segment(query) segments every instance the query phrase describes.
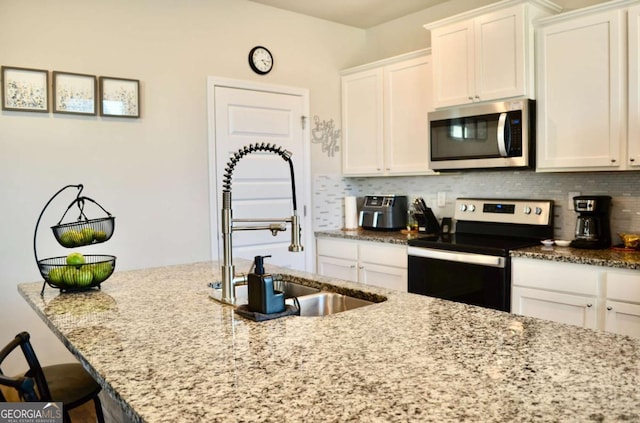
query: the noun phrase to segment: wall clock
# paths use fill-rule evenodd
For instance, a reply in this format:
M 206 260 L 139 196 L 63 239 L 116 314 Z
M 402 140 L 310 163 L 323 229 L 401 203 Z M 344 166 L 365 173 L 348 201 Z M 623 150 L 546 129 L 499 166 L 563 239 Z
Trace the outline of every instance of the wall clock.
M 256 46 L 250 50 L 248 60 L 249 58 L 249 64 L 253 71 L 261 75 L 268 74 L 272 70 L 274 62 L 273 57 L 271 53 L 267 48 L 260 46 Z

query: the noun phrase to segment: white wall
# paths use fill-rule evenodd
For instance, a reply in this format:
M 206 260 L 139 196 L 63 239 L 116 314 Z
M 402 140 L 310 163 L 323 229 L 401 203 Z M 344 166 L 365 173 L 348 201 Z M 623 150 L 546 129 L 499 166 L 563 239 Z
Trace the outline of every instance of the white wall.
M 64 349 L 17 294 L 17 283 L 41 280 L 31 246 L 36 220 L 47 200 L 63 185 L 84 183 L 84 194 L 98 201 L 116 217 L 116 230 L 110 242 L 81 251 L 117 255 L 117 270 L 208 260 L 212 258 L 210 246 L 206 87 L 207 75 L 306 88 L 310 90 L 311 114 L 340 121 L 340 81 L 338 71 L 358 57 L 365 40 L 365 31 L 270 8 L 243 0 L 68 0 L 53 2 L 44 0 L 0 1 L 0 65 L 139 79 L 141 83 L 141 119 L 126 119 L 0 111 L 0 193 L 2 200 L 0 258 L 0 346 L 21 330 L 30 330 L 43 362 L 69 359 Z M 56 245 L 49 227 L 56 224 L 75 195 L 75 189 L 64 192 L 46 211 L 37 239 L 39 259 L 66 254 L 70 251 Z M 275 55 L 275 70 L 263 78 L 253 73 L 246 62 L 249 49 L 258 44 L 267 46 Z M 324 155 L 313 160 L 313 167 L 323 166 Z M 321 148 L 313 146 L 312 155 Z

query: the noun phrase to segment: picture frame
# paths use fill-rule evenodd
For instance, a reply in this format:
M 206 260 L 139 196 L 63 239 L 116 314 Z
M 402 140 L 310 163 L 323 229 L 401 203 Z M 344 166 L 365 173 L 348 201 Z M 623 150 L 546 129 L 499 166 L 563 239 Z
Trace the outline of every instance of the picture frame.
M 53 112 L 58 113 L 87 115 L 97 115 L 97 77 L 92 75 L 55 71 L 52 72 L 53 86 Z
M 100 102 L 100 116 L 108 116 L 132 118 L 140 118 L 140 99 L 139 80 L 99 76 Z
M 11 111 L 42 112 L 46 113 L 49 112 L 49 74 L 48 70 L 16 67 L 2 66 L 0 70 L 2 78 L 2 110 Z

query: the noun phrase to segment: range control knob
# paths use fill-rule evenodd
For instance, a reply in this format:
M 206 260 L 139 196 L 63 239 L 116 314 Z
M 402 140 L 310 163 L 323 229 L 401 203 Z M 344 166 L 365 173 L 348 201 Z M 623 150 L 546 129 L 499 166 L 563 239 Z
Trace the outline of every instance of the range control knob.
M 542 208 L 538 207 L 536 207 L 535 210 L 535 214 L 537 215 L 541 215 L 542 213 Z
M 468 208 L 470 212 L 474 212 L 476 208 L 475 205 L 472 204 L 468 206 Z
M 530 208 L 532 207 L 526 206 L 524 208 L 524 213 L 527 215 L 531 214 L 532 209 Z
M 460 209 L 463 213 L 464 212 L 467 210 L 467 205 L 463 204 L 460 205 Z

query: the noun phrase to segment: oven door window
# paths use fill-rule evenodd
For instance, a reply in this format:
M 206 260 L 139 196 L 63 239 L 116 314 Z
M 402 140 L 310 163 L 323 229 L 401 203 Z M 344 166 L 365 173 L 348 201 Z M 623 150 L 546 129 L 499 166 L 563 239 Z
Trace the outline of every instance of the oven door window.
M 414 293 L 505 311 L 510 311 L 510 282 L 508 278 L 508 271 L 503 268 L 413 256 L 409 256 L 408 267 L 408 291 Z

